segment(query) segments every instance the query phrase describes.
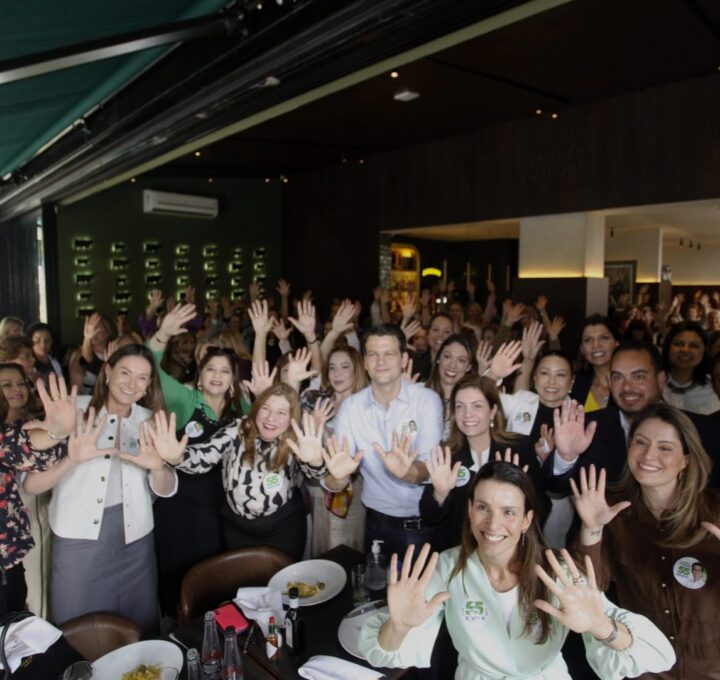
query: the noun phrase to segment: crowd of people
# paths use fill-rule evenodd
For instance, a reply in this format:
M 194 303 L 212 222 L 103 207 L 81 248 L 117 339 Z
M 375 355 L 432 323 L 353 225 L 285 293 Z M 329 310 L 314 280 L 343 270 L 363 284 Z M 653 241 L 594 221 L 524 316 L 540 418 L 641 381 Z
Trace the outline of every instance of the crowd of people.
M 223 300 L 199 310 L 190 287 L 180 303 L 151 290 L 147 309 L 136 322 L 93 314 L 84 321 L 82 344 L 57 361 L 51 327 L 9 316 L 0 321 L 0 468 L 2 612 L 28 608 L 59 624 L 91 611 L 112 611 L 139 623 L 147 636 L 158 635 L 161 617 L 175 617 L 183 576 L 193 564 L 227 550 L 264 544 L 300 560 L 344 543 L 366 553 L 376 539 L 391 559 L 387 614 L 377 614 L 363 630 L 361 646 L 371 664 L 427 667 L 418 677 L 448 677 L 455 665 L 457 678 L 564 678 L 575 668 L 590 668 L 601 677 L 720 678 L 720 294 L 698 292 L 689 305 L 678 295 L 670 305 L 651 307 L 645 286 L 634 301 L 618 296 L 608 317 L 593 314 L 582 322 L 579 338 L 564 337 L 565 319 L 550 316 L 547 297 L 527 303 L 505 300 L 499 310 L 491 283 L 483 306 L 472 284 L 460 292 L 451 285 L 394 300 L 389 291 L 377 288 L 366 315 L 360 302 L 335 298 L 326 317 L 318 314 L 309 291 L 293 301 L 290 285 L 281 279 L 275 295 L 263 299 L 253 284 L 248 302 Z

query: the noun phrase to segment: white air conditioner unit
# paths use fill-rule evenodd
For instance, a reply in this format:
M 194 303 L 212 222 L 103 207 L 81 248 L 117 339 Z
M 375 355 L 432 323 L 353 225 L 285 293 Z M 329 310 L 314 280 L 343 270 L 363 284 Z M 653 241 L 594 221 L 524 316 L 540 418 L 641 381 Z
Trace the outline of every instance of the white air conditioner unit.
M 160 214 L 210 219 L 217 218 L 219 211 L 219 201 L 215 198 L 191 195 L 171 193 L 152 190 L 143 190 L 143 212 L 149 214 Z

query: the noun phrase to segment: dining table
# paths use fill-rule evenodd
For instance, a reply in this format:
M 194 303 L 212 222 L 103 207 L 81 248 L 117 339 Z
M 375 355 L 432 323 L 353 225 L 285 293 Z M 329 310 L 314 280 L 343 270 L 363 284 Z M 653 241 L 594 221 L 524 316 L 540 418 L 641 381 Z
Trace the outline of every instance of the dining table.
M 284 646 L 278 659 L 274 661 L 268 659 L 265 650 L 265 640 L 259 627 L 254 625 L 238 638 L 242 655 L 246 680 L 301 680 L 297 670 L 312 656 L 325 655 L 336 657 L 369 668 L 369 664 L 345 651 L 338 640 L 338 629 L 344 617 L 354 608 L 352 590 L 351 570 L 353 566 L 366 560 L 365 554 L 341 544 L 316 558 L 333 561 L 343 567 L 347 575 L 346 583 L 341 592 L 330 600 L 310 606 L 301 606 L 301 616 L 305 623 L 305 649 L 302 655 L 294 656 Z M 203 633 L 203 618 L 197 618 L 171 631 L 170 639 L 179 642 L 183 645 L 201 650 Z M 407 669 L 377 668 L 389 680 L 400 678 L 407 674 Z

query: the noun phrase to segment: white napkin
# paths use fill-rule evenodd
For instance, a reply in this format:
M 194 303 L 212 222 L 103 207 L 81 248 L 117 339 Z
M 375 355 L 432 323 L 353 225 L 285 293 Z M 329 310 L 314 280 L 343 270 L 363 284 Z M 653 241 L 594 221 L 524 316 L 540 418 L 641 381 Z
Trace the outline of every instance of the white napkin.
M 267 636 L 269 627 L 269 618 L 273 615 L 280 626 L 284 621 L 284 613 L 281 592 L 267 587 L 240 587 L 237 592 L 234 601 L 241 609 L 246 618 L 253 619 L 260 625 L 264 636 Z
M 44 652 L 62 636 L 62 632 L 40 617 L 32 616 L 15 623 L 11 624 L 5 643 L 5 650 L 11 672 L 14 673 L 19 667 L 23 658 Z
M 355 680 L 374 680 L 385 677 L 379 672 L 339 658 L 325 655 L 317 655 L 310 658 L 303 666 L 298 669 L 298 675 L 309 680 L 347 680 L 351 678 Z

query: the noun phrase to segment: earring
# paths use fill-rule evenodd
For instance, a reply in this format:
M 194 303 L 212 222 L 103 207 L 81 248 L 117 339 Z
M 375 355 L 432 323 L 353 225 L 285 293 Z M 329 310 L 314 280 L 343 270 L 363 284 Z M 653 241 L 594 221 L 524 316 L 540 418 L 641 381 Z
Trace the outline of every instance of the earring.
M 203 391 L 203 388 L 200 380 L 198 380 L 197 387 L 198 391 L 201 392 Z
M 232 383 L 229 389 L 229 395 L 230 399 L 233 399 L 235 393 L 234 386 Z
M 491 419 L 489 425 L 489 426 L 491 429 L 494 428 L 495 423 L 494 419 Z
M 527 530 L 523 530 L 521 533 L 521 547 L 523 547 L 525 542 L 525 535 Z
M 106 376 L 106 386 L 110 386 L 108 385 L 110 384 L 109 377 Z

